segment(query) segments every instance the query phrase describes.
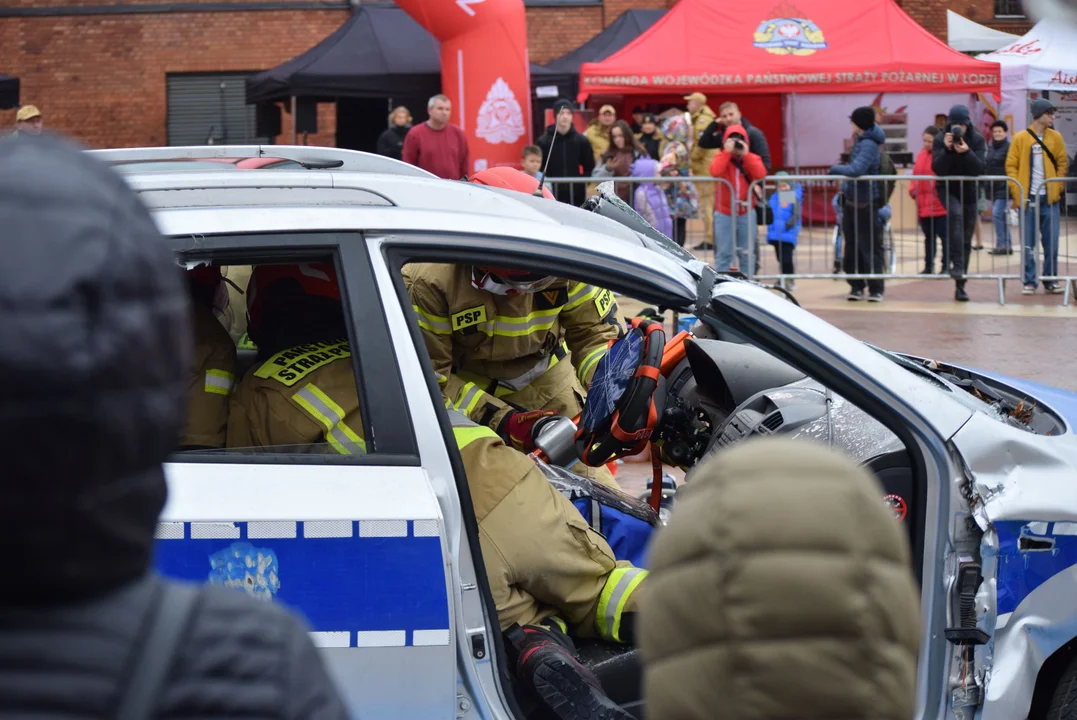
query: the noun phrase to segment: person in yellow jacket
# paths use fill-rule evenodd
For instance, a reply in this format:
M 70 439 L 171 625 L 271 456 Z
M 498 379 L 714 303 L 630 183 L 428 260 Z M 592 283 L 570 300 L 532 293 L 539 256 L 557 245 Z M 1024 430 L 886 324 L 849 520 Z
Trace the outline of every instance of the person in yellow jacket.
M 180 449 L 221 448 L 225 446 L 230 400 L 234 384 L 237 363 L 235 344 L 214 312 L 215 298 L 221 286 L 221 271 L 216 267 L 200 266 L 187 272 L 188 284 L 192 297 L 193 330 L 195 350 L 189 377 L 187 421 L 180 439 Z
M 706 94 L 694 92 L 685 97 L 692 127 L 689 159 L 691 176 L 710 177 L 710 167 L 715 156 L 721 148 L 707 149 L 699 146 L 698 141 L 703 132 L 717 119 L 717 115 L 708 107 Z M 714 238 L 713 221 L 715 202 L 715 184 L 711 182 L 704 182 L 699 185 L 699 208 L 704 227 L 704 237 L 703 246 L 713 247 Z
M 616 111 L 612 105 L 603 105 L 598 114 L 588 125 L 584 133 L 585 136 L 590 143 L 594 154 L 596 165 L 599 161 L 599 158 L 606 153 L 610 145 L 610 130 L 617 118 Z
M 617 559 L 606 541 L 550 483 L 530 458 L 506 445 L 495 432 L 450 409 L 454 435 L 463 461 L 478 526 L 481 551 L 502 631 L 508 631 L 519 652 L 517 674 L 548 703 L 556 706 L 560 698 L 545 697 L 534 680 L 551 671 L 550 662 L 571 665 L 577 673 L 568 691 L 573 702 L 615 709 L 591 674 L 573 659 L 566 635 L 625 643 L 633 641 L 635 611 L 647 572 Z M 360 455 L 366 451 L 352 364 L 344 360 L 351 357 L 342 310 L 329 310 L 340 298 L 332 265 L 314 263 L 306 266 L 262 266 L 253 271 L 248 296 L 251 307 L 249 330 L 260 351 L 259 361 L 240 382 L 233 397 L 228 436 L 228 447 L 291 446 L 290 450 Z M 318 311 L 317 338 L 309 323 L 303 323 L 296 309 Z M 280 341 L 290 337 L 303 340 L 299 345 L 280 348 Z
M 1043 248 L 1043 276 L 1057 276 L 1060 216 L 1060 201 L 1063 197 L 1065 182 L 1045 182 L 1054 178 L 1066 178 L 1069 166 L 1069 160 L 1062 135 L 1053 127 L 1056 109 L 1050 101 L 1040 98 L 1031 102 L 1032 126 L 1014 136 L 1006 160 L 1007 176 L 1021 184 L 1008 183 L 1015 203 L 1025 213 L 1023 294 L 1034 294 L 1036 287 L 1035 239 L 1038 224 Z M 1064 289 L 1055 281 L 1044 281 L 1044 290 L 1049 293 L 1061 293 Z M 1026 197 L 1020 197 L 1021 188 L 1025 189 Z
M 557 414 L 572 418 L 582 410 L 584 391 L 611 342 L 623 333 L 613 293 L 592 285 L 503 268 L 468 265 L 417 263 L 404 267 L 404 280 L 443 394 L 452 407 L 478 423 L 491 427 L 505 440 L 526 453 L 535 449 L 531 433 L 535 422 L 545 415 Z M 503 177 L 521 191 L 538 188 L 536 179 L 509 168 L 497 168 L 474 175 L 471 181 L 489 185 Z M 578 473 L 616 487 L 608 468 L 581 468 Z

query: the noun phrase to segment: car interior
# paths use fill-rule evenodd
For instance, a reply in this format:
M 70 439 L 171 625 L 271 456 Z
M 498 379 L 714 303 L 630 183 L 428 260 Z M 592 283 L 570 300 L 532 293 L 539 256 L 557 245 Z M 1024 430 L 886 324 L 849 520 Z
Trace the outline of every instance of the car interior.
M 641 332 L 632 320 L 641 318 L 662 323 L 664 338 L 680 343 L 680 354 L 666 367 L 657 394 L 661 394 L 661 414 L 654 426 L 654 436 L 662 445 L 667 471 L 691 482 L 691 467 L 706 455 L 752 436 L 786 434 L 837 447 L 865 465 L 880 481 L 896 518 L 908 529 L 914 548 L 924 499 L 918 491 L 917 470 L 903 443 L 882 425 L 785 361 L 773 356 L 715 317 L 689 318 L 669 307 L 655 306 L 651 294 L 636 298 L 619 286 L 615 290 L 618 317 L 628 335 Z M 247 333 L 247 284 L 255 267 L 281 260 L 252 257 L 246 259 L 229 258 L 216 263 L 224 279 L 214 302 L 216 316 L 237 346 L 237 382 L 254 367 L 259 352 Z M 608 695 L 624 708 L 642 716 L 640 663 L 636 649 L 588 639 L 577 644 L 579 659 L 597 675 Z M 517 686 L 513 695 L 525 717 L 542 718 L 545 712 Z M 858 432 L 855 442 L 843 443 L 842 426 L 873 424 L 870 436 Z M 633 389 L 622 383 L 609 388 L 623 411 Z M 414 313 L 407 307 L 420 358 L 428 360 Z M 642 504 L 647 500 L 644 476 L 628 499 Z M 283 447 L 244 450 L 269 454 L 311 451 Z M 608 417 L 592 418 L 591 429 L 608 432 Z M 640 351 L 627 359 L 633 370 L 648 359 Z M 503 684 L 513 684 L 512 674 L 502 667 Z M 406 297 L 402 278 L 398 278 L 398 295 Z M 348 322 L 349 335 L 356 335 L 355 321 Z M 504 659 L 503 647 L 497 641 L 499 661 Z M 618 467 L 628 469 L 631 464 L 625 461 Z M 468 508 L 464 518 L 474 517 Z

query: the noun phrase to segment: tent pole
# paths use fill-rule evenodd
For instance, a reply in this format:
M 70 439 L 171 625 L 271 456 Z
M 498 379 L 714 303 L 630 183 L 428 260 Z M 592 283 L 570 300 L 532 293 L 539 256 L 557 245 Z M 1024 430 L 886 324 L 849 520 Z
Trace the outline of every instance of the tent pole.
M 792 91 L 790 99 L 790 116 L 793 121 L 792 123 L 793 137 L 792 136 L 793 144 L 794 174 L 799 176 L 800 170 L 798 148 L 798 142 L 796 130 L 797 125 L 796 120 L 796 93 Z
M 297 101 L 296 96 L 292 95 L 291 98 L 292 131 L 292 138 L 291 143 L 293 146 L 297 144 Z

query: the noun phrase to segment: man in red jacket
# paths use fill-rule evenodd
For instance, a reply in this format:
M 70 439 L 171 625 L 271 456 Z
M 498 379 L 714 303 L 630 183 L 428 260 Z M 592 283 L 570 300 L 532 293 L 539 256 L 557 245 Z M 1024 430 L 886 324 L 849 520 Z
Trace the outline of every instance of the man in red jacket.
M 710 167 L 710 175 L 728 181 L 729 185 L 717 183 L 715 195 L 714 222 L 716 269 L 721 272 L 733 268 L 734 238 L 736 247 L 737 267 L 746 273 L 750 268 L 750 232 L 754 229 L 755 217 L 753 212 L 755 197 L 750 197 L 749 189 L 751 182 L 765 178 L 767 170 L 760 155 L 749 151 L 748 134 L 743 125 L 733 123 L 724 130 L 722 149 L 714 158 Z M 732 197 L 728 186 L 733 188 Z
M 429 118 L 426 122 L 412 127 L 406 135 L 402 152 L 402 159 L 406 162 L 417 166 L 441 178 L 453 180 L 465 179 L 469 174 L 469 151 L 466 134 L 459 128 L 449 123 L 452 108 L 451 102 L 446 96 L 439 94 L 429 99 L 428 106 Z

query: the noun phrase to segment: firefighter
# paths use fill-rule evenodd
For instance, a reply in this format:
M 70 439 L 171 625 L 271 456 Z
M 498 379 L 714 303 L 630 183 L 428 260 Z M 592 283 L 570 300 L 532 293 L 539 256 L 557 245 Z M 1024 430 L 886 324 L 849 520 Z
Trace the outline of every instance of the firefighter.
M 237 364 L 235 345 L 214 312 L 222 286 L 221 272 L 217 267 L 200 266 L 186 272 L 192 302 L 193 326 L 195 352 L 189 377 L 187 421 L 180 440 L 180 450 L 219 448 L 225 447 L 230 398 L 233 389 Z
M 608 708 L 612 717 L 622 717 L 601 690 L 593 675 L 574 660 L 568 635 L 625 643 L 633 641 L 635 609 L 647 572 L 617 559 L 607 543 L 548 481 L 531 459 L 506 445 L 494 431 L 450 409 L 453 432 L 463 460 L 479 530 L 480 545 L 500 625 L 515 652 L 517 676 L 547 704 L 569 708 L 572 704 Z M 249 312 L 248 331 L 260 350 L 254 366 L 239 383 L 232 400 L 228 437 L 228 447 L 293 446 L 293 450 L 348 454 L 366 452 L 345 322 L 333 266 L 314 262 L 306 265 L 258 266 L 252 274 L 247 294 Z M 570 668 L 569 685 L 557 688 L 542 679 Z
M 534 450 L 532 427 L 542 417 L 553 414 L 575 417 L 582 409 L 586 389 L 610 343 L 623 333 L 613 293 L 589 284 L 500 267 L 475 265 L 416 263 L 404 267 L 404 279 L 443 394 L 450 406 L 478 423 L 494 429 L 503 440 L 525 453 Z M 534 193 L 539 181 L 519 171 L 499 167 L 476 173 L 471 182 Z M 609 469 L 580 467 L 573 470 L 617 488 Z

